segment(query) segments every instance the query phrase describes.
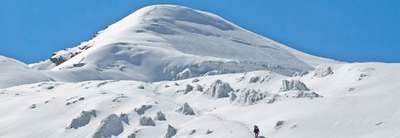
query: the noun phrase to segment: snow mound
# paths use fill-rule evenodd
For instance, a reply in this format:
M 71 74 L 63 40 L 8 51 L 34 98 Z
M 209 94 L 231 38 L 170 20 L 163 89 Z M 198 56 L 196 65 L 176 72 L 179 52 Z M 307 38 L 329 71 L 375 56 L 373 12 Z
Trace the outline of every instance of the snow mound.
M 230 83 L 225 83 L 220 80 L 217 80 L 211 84 L 210 89 L 209 87 L 205 93 L 210 96 L 216 98 L 220 98 L 229 97 L 229 92 L 230 94 L 233 90 L 229 84 Z

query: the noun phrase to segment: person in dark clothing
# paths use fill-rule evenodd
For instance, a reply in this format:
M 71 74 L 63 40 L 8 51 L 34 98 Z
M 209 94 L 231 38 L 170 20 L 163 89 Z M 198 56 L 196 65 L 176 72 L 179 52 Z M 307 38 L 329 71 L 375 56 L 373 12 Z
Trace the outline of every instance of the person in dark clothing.
M 255 138 L 259 138 L 258 137 L 260 131 L 257 125 L 254 125 L 254 130 L 253 131 L 255 135 Z

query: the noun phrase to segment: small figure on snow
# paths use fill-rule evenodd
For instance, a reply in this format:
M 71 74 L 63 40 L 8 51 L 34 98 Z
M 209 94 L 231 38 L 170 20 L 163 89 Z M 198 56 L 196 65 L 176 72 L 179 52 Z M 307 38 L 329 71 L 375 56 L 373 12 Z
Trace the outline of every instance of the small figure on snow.
M 258 137 L 260 131 L 257 125 L 254 125 L 254 130 L 253 131 L 255 135 L 255 138 L 259 138 Z

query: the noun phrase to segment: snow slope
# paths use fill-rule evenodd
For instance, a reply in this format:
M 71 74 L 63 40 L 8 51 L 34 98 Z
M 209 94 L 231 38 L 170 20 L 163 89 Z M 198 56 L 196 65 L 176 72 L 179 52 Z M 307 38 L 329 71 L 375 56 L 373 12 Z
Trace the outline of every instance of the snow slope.
M 57 80 L 68 81 L 98 80 L 109 79 L 122 79 L 146 81 L 175 80 L 205 75 L 232 73 L 264 69 L 274 71 L 286 75 L 300 74 L 311 70 L 319 63 L 328 60 L 308 55 L 241 28 L 213 14 L 180 6 L 170 5 L 155 5 L 142 8 L 96 34 L 94 38 L 76 47 L 57 52 L 48 60 L 31 66 L 35 69 L 50 70 Z M 66 80 L 64 76 L 73 76 Z M 57 77 L 59 73 L 63 77 Z M 78 72 L 85 72 L 84 74 Z
M 19 61 L 5 57 L 0 55 L 0 88 L 4 88 L 6 87 L 13 86 L 30 83 L 34 83 L 43 81 L 47 81 L 51 80 L 51 78 L 39 71 L 30 68 L 25 64 Z
M 168 132 L 176 138 L 219 138 L 223 137 L 238 138 L 252 137 L 251 129 L 254 124 L 260 126 L 262 136 L 274 138 L 319 138 L 323 137 L 342 138 L 395 138 L 400 136 L 400 108 L 398 107 L 400 74 L 392 73 L 400 70 L 400 64 L 368 63 L 359 63 L 355 64 L 344 64 L 331 66 L 332 72 L 325 76 L 315 76 L 321 72 L 313 71 L 302 77 L 289 77 L 268 71 L 260 71 L 210 76 L 174 81 L 166 81 L 151 83 L 135 81 L 88 81 L 76 83 L 48 82 L 18 86 L 0 90 L 0 111 L 6 111 L 6 114 L 0 114 L 0 137 L 86 137 L 105 136 L 126 137 L 134 135 L 138 138 L 145 138 L 164 137 Z M 283 91 L 282 80 L 299 80 L 309 89 L 296 89 L 298 85 L 288 91 Z M 229 89 L 224 86 L 215 84 L 217 79 L 229 85 L 234 91 L 230 91 L 229 97 L 216 98 L 210 95 L 209 91 L 223 92 Z M 194 115 L 184 115 L 179 109 L 185 102 L 194 110 Z M 140 120 L 144 117 L 153 117 L 154 125 L 141 124 Z M 160 110 L 165 116 L 165 120 L 154 120 Z M 316 93 L 320 96 L 304 95 L 295 95 L 299 92 Z M 256 94 L 242 95 L 240 93 L 251 89 Z M 74 120 L 79 120 L 77 124 L 75 128 L 68 128 Z M 83 110 L 87 113 L 93 111 L 96 115 L 82 115 Z M 173 127 L 177 132 L 168 131 L 168 126 Z M 239 96 L 233 101 L 232 94 Z M 243 102 L 244 98 L 252 102 Z M 188 85 L 193 86 L 192 90 Z

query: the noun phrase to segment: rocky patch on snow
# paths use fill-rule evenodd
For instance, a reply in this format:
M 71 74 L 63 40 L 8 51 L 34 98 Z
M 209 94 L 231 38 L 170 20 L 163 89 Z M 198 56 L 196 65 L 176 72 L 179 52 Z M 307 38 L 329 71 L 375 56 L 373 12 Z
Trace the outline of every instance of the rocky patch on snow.
M 196 78 L 192 80 L 192 83 L 195 83 L 201 81 L 197 78 Z
M 266 75 L 262 76 L 251 76 L 249 79 L 249 83 L 261 83 L 269 81 L 272 77 L 269 75 Z
M 141 105 L 143 106 L 134 109 L 134 110 L 137 114 L 142 115 L 149 109 L 152 108 L 152 105 Z
M 313 76 L 314 77 L 320 78 L 328 76 L 332 74 L 334 74 L 332 67 L 328 66 L 318 66 L 315 70 Z
M 299 80 L 283 80 L 282 83 L 282 88 L 281 86 L 279 95 L 284 97 L 297 98 L 310 98 L 323 97 L 317 93 L 310 90 L 304 83 Z
M 175 92 L 180 93 L 187 94 L 192 91 L 193 91 L 194 87 L 192 85 L 188 84 L 187 84 L 184 90 L 178 90 Z
M 154 121 L 151 117 L 142 116 L 139 121 L 140 125 L 145 126 L 155 126 L 156 125 Z
M 106 138 L 113 137 L 117 136 L 123 132 L 123 122 L 128 122 L 127 118 L 128 119 L 126 114 L 121 114 L 123 115 L 119 116 L 115 114 L 112 114 L 102 120 L 100 125 L 97 129 L 93 136 L 93 138 Z
M 281 121 L 277 121 L 274 127 L 276 129 L 280 129 L 285 123 L 285 121 L 279 120 Z
M 266 92 L 262 92 L 259 90 L 250 89 L 244 88 L 245 89 L 241 89 L 236 92 L 232 92 L 230 96 L 230 102 L 232 103 L 244 105 L 250 105 L 255 104 L 260 101 L 266 98 L 266 97 L 270 95 Z
M 304 83 L 299 80 L 283 80 L 282 83 L 282 85 L 280 89 L 281 92 L 292 91 L 290 90 L 301 91 L 308 91 L 310 90 Z
M 84 100 L 86 99 L 83 97 L 79 97 L 75 96 L 73 97 L 72 97 L 66 100 L 67 101 L 65 105 L 68 106 L 72 104 L 75 104 Z
M 167 120 L 166 119 L 165 114 L 160 111 L 158 113 L 157 111 L 155 118 L 154 116 L 154 120 L 163 121 Z
M 95 110 L 91 110 L 89 111 L 82 111 L 79 116 L 73 119 L 70 124 L 67 128 L 67 129 L 71 129 L 72 128 L 77 129 L 86 125 L 89 124 L 90 120 L 94 117 L 96 117 L 96 112 Z
M 204 89 L 203 88 L 201 85 L 196 85 L 195 90 L 201 92 L 203 92 Z
M 36 104 L 33 104 L 29 106 L 30 109 L 34 109 L 38 107 L 37 106 Z
M 230 94 L 233 90 L 234 91 L 230 85 L 228 84 L 230 83 L 225 83 L 220 80 L 217 80 L 211 84 L 210 88 L 207 89 L 205 93 L 206 94 L 212 97 L 216 98 L 220 98 L 229 97 L 229 92 Z
M 194 110 L 190 107 L 188 103 L 184 103 L 181 107 L 179 107 L 176 111 L 185 115 L 195 115 Z
M 112 99 L 112 102 L 120 102 L 124 99 L 129 98 L 123 94 L 120 94 L 120 95 Z
M 177 131 L 178 130 L 170 125 L 168 125 L 167 131 L 165 135 L 165 138 L 170 138 L 176 135 Z

